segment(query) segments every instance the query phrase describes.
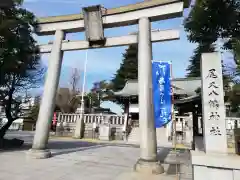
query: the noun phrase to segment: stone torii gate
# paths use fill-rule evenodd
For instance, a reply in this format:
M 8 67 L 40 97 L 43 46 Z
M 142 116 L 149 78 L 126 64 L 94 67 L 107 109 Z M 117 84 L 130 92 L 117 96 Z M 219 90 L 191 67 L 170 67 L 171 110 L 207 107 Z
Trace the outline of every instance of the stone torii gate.
M 101 6 L 95 6 L 83 8 L 83 14 L 79 14 L 40 18 L 39 21 L 39 28 L 37 32 L 38 36 L 49 35 L 55 35 L 54 43 L 50 44 L 40 45 L 40 53 L 51 53 L 49 61 L 49 66 L 45 83 L 43 96 L 40 109 L 32 148 L 29 153 L 33 158 L 47 158 L 51 156 L 51 153 L 47 147 L 49 135 L 49 128 L 53 114 L 53 109 L 55 100 L 55 96 L 58 86 L 63 54 L 64 51 L 79 50 L 93 48 L 103 48 L 108 47 L 129 45 L 138 43 L 138 59 L 139 99 L 139 117 L 141 133 L 141 140 L 140 144 L 141 154 L 134 170 L 141 172 L 149 172 L 152 174 L 159 174 L 164 172 L 163 167 L 157 161 L 157 154 L 156 131 L 154 124 L 152 98 L 152 69 L 151 65 L 152 55 L 152 42 L 166 41 L 179 39 L 179 30 L 151 31 L 151 22 L 178 17 L 182 17 L 183 9 L 189 6 L 189 2 L 181 0 L 154 0 L 107 10 L 102 10 Z M 104 28 L 111 28 L 131 25 L 138 24 L 139 28 L 138 34 L 118 37 L 112 37 L 108 38 L 104 37 Z M 69 41 L 65 40 L 65 33 L 77 32 L 81 32 L 85 30 L 86 40 L 78 41 Z M 78 119 L 75 135 L 80 137 L 81 129 L 81 123 L 82 119 Z

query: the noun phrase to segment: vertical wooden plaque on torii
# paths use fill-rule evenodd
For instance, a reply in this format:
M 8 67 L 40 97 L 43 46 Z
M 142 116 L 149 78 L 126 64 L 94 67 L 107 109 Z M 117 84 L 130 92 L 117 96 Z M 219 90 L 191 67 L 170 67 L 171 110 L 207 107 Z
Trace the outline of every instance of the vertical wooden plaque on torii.
M 102 16 L 101 5 L 95 5 L 97 6 L 84 7 L 83 10 L 84 21 L 85 31 L 86 40 L 89 41 L 89 45 L 92 46 L 103 46 L 105 43 L 104 31 L 103 26 Z

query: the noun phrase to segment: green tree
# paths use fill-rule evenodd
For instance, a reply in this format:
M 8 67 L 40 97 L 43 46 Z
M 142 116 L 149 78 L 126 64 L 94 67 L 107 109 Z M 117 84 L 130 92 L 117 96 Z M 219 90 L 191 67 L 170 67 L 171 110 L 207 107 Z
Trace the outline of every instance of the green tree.
M 234 85 L 232 89 L 229 93 L 229 100 L 231 104 L 231 111 L 234 112 L 239 112 L 240 98 L 239 99 L 240 93 L 240 84 L 235 84 L 237 85 Z
M 111 83 L 110 83 L 105 80 L 101 80 L 103 81 L 96 82 L 93 84 L 93 88 L 91 89 L 89 94 L 88 95 L 89 98 L 91 102 L 91 107 L 100 107 L 102 101 L 109 100 L 111 99 L 113 94 L 111 90 Z
M 23 2 L 22 0 L 16 0 L 12 6 L 6 7 L 0 9 L 0 42 L 1 46 L 0 61 L 0 102 L 4 105 L 5 109 L 5 114 L 8 121 L 0 130 L 0 138 L 3 138 L 6 132 L 11 125 L 14 120 L 18 119 L 21 114 L 20 111 L 21 110 L 20 101 L 17 97 L 19 95 L 26 89 L 36 87 L 42 83 L 43 73 L 40 62 L 39 50 L 38 50 L 36 42 L 33 37 L 33 31 L 36 27 L 36 19 L 33 13 L 28 11 L 21 6 Z
M 232 46 L 234 54 L 234 58 L 236 65 L 236 75 L 239 76 L 240 74 L 240 39 L 238 40 L 236 39 L 232 42 Z
M 189 15 L 185 20 L 184 25 L 185 29 L 188 34 L 188 38 L 190 42 L 196 43 L 199 45 L 195 51 L 193 56 L 190 61 L 190 65 L 187 70 L 189 71 L 189 75 L 192 76 L 191 69 L 192 67 L 193 75 L 199 65 L 200 58 L 197 57 L 203 52 L 210 52 L 213 50 L 207 48 L 211 47 L 219 38 L 225 41 L 223 47 L 224 49 L 233 50 L 233 53 L 235 53 L 235 49 L 233 48 L 233 44 L 240 39 L 240 4 L 239 0 L 197 0 Z M 202 49 L 203 46 L 207 49 Z M 237 65 L 239 63 L 236 61 Z
M 138 50 L 137 45 L 130 45 L 126 51 L 123 55 L 123 60 L 119 68 L 111 81 L 112 85 L 112 90 L 114 91 L 118 91 L 123 89 L 127 80 L 136 79 L 138 78 Z
M 199 77 L 201 76 L 200 63 L 201 58 L 201 54 L 207 52 L 213 52 L 215 50 L 214 46 L 210 44 L 211 45 L 206 44 L 208 45 L 198 45 L 198 46 L 194 51 L 193 55 L 190 59 L 189 65 L 186 70 L 188 71 L 187 76 L 188 77 Z
M 194 54 L 193 55 L 190 59 L 190 63 L 186 70 L 188 71 L 187 76 L 188 77 L 201 77 L 201 69 L 200 65 L 201 57 L 202 53 L 210 52 L 214 52 L 215 50 L 215 49 L 214 45 L 210 44 L 211 45 L 204 44 L 206 45 L 200 45 L 194 50 Z M 232 80 L 231 74 L 228 73 L 230 73 L 228 69 L 222 63 L 223 75 L 223 80 L 224 86 L 228 86 L 229 82 L 233 81 Z
M 197 0 L 189 15 L 185 20 L 184 26 L 188 34 L 188 39 L 192 42 L 202 44 L 202 45 L 207 44 L 211 44 L 215 42 L 220 38 L 227 38 L 225 44 L 227 48 L 231 49 L 231 42 L 234 38 L 239 39 L 240 33 L 239 35 L 240 27 L 240 4 L 239 0 Z

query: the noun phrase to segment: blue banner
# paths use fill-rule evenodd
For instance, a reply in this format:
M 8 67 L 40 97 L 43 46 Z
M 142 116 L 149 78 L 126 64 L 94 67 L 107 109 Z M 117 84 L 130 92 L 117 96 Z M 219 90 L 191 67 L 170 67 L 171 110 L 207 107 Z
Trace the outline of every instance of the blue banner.
M 159 128 L 165 125 L 171 121 L 172 100 L 171 93 L 171 64 L 168 62 L 154 62 L 156 61 L 152 62 L 152 68 L 153 98 L 154 113 L 155 123 L 155 128 Z

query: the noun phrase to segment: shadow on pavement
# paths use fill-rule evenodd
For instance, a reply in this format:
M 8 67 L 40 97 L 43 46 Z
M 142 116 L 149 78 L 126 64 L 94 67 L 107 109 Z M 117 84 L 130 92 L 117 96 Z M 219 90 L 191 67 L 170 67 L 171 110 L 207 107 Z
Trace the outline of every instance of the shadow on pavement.
M 97 145 L 99 145 L 99 143 L 88 142 L 76 141 L 63 141 L 65 140 L 52 141 L 50 140 L 48 144 L 48 148 L 51 149 L 69 149 L 78 148 L 85 147 L 89 147 Z
M 157 159 L 165 166 L 165 170 L 166 174 L 171 175 L 175 175 L 180 172 L 181 167 L 190 165 L 191 163 L 190 154 L 189 150 L 185 149 L 176 149 L 176 152 L 173 148 L 169 148 L 163 147 L 158 149 Z
M 204 151 L 204 148 L 203 137 L 197 136 L 195 136 L 195 146 L 196 150 L 200 151 Z
M 72 149 L 61 149 L 61 150 L 56 152 L 52 152 L 52 156 L 57 156 L 67 154 L 78 152 L 87 150 L 101 148 L 106 146 L 108 145 L 101 144 L 97 144 L 99 145 L 94 145 L 85 147 L 81 147 Z
M 76 141 L 66 141 L 62 140 L 54 141 L 50 140 L 48 144 L 48 147 L 51 151 L 53 156 L 72 153 L 76 152 L 81 151 L 92 149 L 99 148 L 106 146 L 108 146 L 108 144 L 104 144 L 88 142 Z M 22 151 L 26 151 L 32 148 L 32 143 L 31 143 L 27 142 L 29 143 L 25 143 L 21 146 L 15 147 L 5 147 L 1 149 L 0 148 L 0 152 L 7 152 Z
M 175 175 L 179 173 L 180 169 L 180 165 L 178 164 L 170 164 L 166 171 L 166 174 L 171 175 Z
M 161 163 L 165 163 L 166 159 L 168 155 L 172 149 L 173 148 L 169 148 L 162 147 L 158 148 L 157 158 Z
M 0 152 L 9 152 L 18 151 L 22 151 L 30 149 L 32 145 L 30 144 L 23 144 L 22 146 L 16 147 L 6 147 L 0 148 Z
M 50 141 L 48 145 L 48 148 L 51 149 L 53 157 L 54 156 L 55 156 L 72 153 L 86 150 L 99 148 L 107 146 L 107 144 L 103 144 L 90 142 L 74 141 L 61 141 L 57 140 L 59 141 Z

